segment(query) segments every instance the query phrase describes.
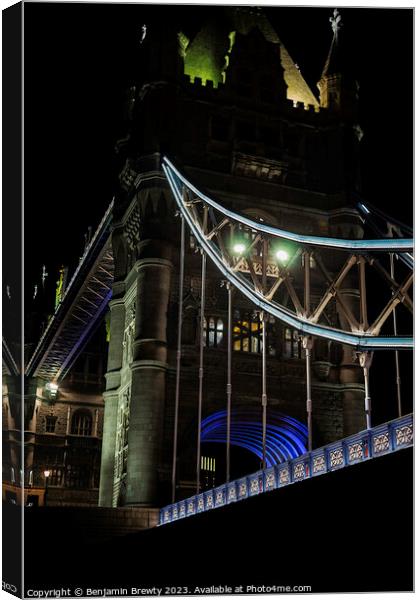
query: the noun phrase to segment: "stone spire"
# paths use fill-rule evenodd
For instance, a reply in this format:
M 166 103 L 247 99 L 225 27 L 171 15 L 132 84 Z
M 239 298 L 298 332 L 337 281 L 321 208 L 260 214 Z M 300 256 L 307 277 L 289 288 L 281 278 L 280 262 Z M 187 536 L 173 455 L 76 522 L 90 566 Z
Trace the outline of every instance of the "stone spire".
M 339 32 L 342 26 L 341 16 L 337 9 L 334 9 L 333 16 L 329 18 L 333 32 L 333 37 L 327 59 L 322 73 L 321 78 L 339 73 L 341 69 L 340 60 Z
M 342 31 L 343 25 L 341 15 L 337 9 L 334 9 L 333 15 L 329 18 L 333 34 L 332 41 L 329 51 L 318 86 L 320 93 L 320 105 L 333 111 L 341 113 L 344 116 L 354 116 L 356 111 L 358 95 L 357 93 L 358 85 L 351 73 L 351 55 L 350 48 L 346 48 L 344 43 Z

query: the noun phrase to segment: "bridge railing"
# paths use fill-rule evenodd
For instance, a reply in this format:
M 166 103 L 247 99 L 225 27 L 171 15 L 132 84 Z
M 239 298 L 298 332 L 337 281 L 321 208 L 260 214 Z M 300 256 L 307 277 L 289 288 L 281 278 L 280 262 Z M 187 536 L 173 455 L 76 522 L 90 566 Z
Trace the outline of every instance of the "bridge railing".
M 159 525 L 163 525 L 187 517 L 223 506 L 300 481 L 346 467 L 408 447 L 413 445 L 413 415 L 410 414 L 363 431 L 304 454 L 295 459 L 287 461 L 266 469 L 227 483 L 167 506 L 160 510 Z

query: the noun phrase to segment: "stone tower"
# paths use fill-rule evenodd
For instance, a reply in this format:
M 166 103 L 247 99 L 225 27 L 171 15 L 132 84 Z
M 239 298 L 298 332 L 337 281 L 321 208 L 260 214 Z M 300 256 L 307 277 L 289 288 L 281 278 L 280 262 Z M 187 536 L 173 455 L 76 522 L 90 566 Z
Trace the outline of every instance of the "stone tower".
M 127 107 L 129 134 L 117 144 L 123 164 L 115 206 L 113 232 L 115 279 L 110 307 L 110 333 L 100 490 L 100 506 L 159 506 L 168 500 L 171 460 L 175 382 L 179 233 L 173 200 L 161 168 L 161 159 L 164 154 L 178 162 L 192 179 L 230 208 L 292 231 L 339 237 L 361 237 L 362 223 L 351 205 L 351 194 L 357 186 L 357 116 L 347 99 L 343 78 L 337 69 L 338 15 L 334 14 L 332 47 L 320 81 L 321 99 L 317 99 L 261 9 L 209 7 L 187 32 L 180 22 L 153 22 L 143 25 L 139 53 L 139 79 L 131 86 Z M 359 370 L 350 351 L 323 340 L 315 343 L 314 355 L 313 410 L 315 444 L 320 445 L 363 428 L 363 392 Z M 198 373 L 200 260 L 192 240 L 187 245 L 181 383 L 179 477 L 179 494 L 188 495 L 193 489 Z M 270 407 L 305 421 L 304 365 L 300 339 L 279 323 L 271 326 L 268 389 Z M 222 367 L 226 353 L 226 295 L 220 287 L 220 275 L 209 266 L 207 285 L 206 311 L 207 327 L 216 322 L 220 336 L 206 335 L 204 417 L 224 407 L 226 379 Z M 240 342 L 233 353 L 234 390 L 233 403 L 239 407 L 260 406 L 259 358 L 252 331 L 252 308 L 239 294 L 235 296 L 235 321 Z M 359 302 L 351 286 L 346 291 L 350 302 Z M 330 321 L 337 322 L 343 317 L 331 308 Z M 323 292 L 313 289 L 314 302 Z M 334 258 L 330 257 L 328 266 L 334 269 Z

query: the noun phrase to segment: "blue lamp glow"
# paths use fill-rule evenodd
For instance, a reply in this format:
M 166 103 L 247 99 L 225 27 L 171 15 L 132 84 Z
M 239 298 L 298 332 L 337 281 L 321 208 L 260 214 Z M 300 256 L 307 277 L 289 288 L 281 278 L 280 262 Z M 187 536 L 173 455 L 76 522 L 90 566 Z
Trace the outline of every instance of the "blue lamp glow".
M 308 434 L 307 427 L 296 419 L 278 412 L 269 410 L 267 414 L 266 451 L 267 468 L 297 457 L 307 452 L 307 440 Z M 230 445 L 245 448 L 262 460 L 262 436 L 261 409 L 257 408 L 232 409 Z M 227 410 L 221 410 L 210 415 L 202 420 L 201 431 L 201 442 L 226 444 L 227 426 Z

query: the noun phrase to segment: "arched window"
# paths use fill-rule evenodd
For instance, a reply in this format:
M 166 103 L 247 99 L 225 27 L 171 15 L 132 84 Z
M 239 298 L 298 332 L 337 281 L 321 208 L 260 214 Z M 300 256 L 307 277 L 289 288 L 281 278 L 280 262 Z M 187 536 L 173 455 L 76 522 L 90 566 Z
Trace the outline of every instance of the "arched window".
M 92 417 L 91 413 L 87 410 L 80 409 L 82 410 L 78 410 L 73 414 L 71 426 L 71 433 L 74 435 L 84 436 L 88 436 L 92 435 Z
M 57 417 L 52 415 L 49 415 L 45 417 L 45 429 L 46 433 L 55 433 L 55 429 L 56 425 Z
M 254 353 L 262 353 L 262 324 L 259 316 L 257 312 L 251 313 L 242 313 L 239 311 L 234 311 L 233 333 L 233 350 L 238 351 Z M 275 320 L 273 316 L 269 314 L 267 324 L 267 348 L 269 356 L 276 356 L 275 337 Z
M 203 488 L 206 489 L 212 488 L 215 486 L 216 474 L 216 459 L 211 457 L 201 456 L 201 483 Z
M 245 314 L 241 315 L 240 313 L 235 311 L 233 329 L 233 347 L 234 351 L 239 351 L 255 353 L 261 352 L 261 345 L 262 325 L 258 315 L 256 313 L 251 315 Z
M 283 347 L 283 356 L 286 358 L 301 358 L 301 344 L 299 336 L 298 331 L 290 329 L 291 328 L 284 328 Z
M 222 319 L 215 317 L 209 317 L 204 319 L 203 335 L 204 345 L 208 347 L 219 347 L 222 341 L 223 337 L 223 331 L 224 327 Z

